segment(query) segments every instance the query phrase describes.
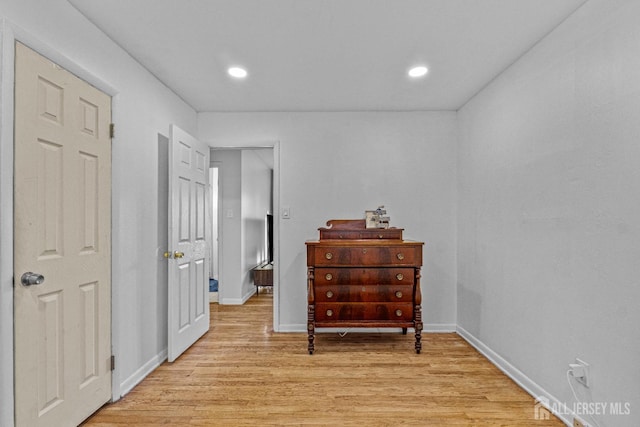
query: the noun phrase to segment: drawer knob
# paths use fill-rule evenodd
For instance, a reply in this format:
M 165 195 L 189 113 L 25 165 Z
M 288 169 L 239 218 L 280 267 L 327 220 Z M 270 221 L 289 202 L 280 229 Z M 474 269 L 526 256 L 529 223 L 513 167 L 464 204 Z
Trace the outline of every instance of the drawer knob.
M 325 255 L 325 258 L 329 260 L 332 259 L 333 255 L 331 252 L 327 252 Z
M 399 260 L 403 260 L 404 258 L 404 254 L 402 253 L 398 253 L 397 255 L 397 259 Z
M 326 311 L 326 315 L 329 317 L 332 317 L 333 315 L 333 310 L 329 309 Z
M 325 279 L 328 281 L 332 280 L 333 277 L 331 273 L 327 273 L 325 276 Z
M 402 281 L 404 277 L 402 273 L 398 273 L 396 276 L 396 277 L 398 281 Z
M 379 239 L 382 239 L 383 237 L 382 233 L 381 235 L 380 233 L 378 236 Z
M 401 317 L 402 315 L 402 310 L 398 309 L 395 312 L 395 313 L 397 317 Z
M 396 297 L 400 299 L 400 297 L 401 299 L 403 295 L 401 291 L 397 291 L 395 294 Z
M 326 292 L 327 299 L 328 298 L 332 298 L 334 294 L 333 293 L 333 292 L 329 290 L 329 291 Z
M 364 254 L 368 253 L 367 252 L 367 249 L 363 249 L 362 252 Z

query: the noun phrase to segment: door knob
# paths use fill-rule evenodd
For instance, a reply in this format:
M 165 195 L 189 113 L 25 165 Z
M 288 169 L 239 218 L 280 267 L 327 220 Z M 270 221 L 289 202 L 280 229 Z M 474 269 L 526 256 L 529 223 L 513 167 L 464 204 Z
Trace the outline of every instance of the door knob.
M 21 277 L 21 281 L 22 285 L 26 286 L 39 285 L 43 283 L 44 281 L 44 276 L 40 274 L 29 272 L 25 272 Z
M 184 253 L 182 252 L 175 251 L 174 254 L 174 258 L 179 259 L 179 258 L 183 258 L 184 257 Z

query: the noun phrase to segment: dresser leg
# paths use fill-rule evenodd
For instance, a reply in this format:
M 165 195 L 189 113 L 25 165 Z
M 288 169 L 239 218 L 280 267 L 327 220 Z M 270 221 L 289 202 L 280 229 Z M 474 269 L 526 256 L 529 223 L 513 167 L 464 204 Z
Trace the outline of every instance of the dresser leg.
M 402 329 L 402 333 L 403 335 L 407 335 L 407 332 L 408 328 L 404 327 Z
M 310 355 L 312 355 L 314 351 L 314 334 L 312 330 L 310 332 L 309 330 L 308 341 L 308 351 Z
M 308 308 L 308 351 L 311 356 L 314 351 L 314 343 L 315 321 L 315 305 L 309 305 Z
M 414 310 L 415 316 L 415 349 L 417 354 L 420 354 L 422 348 L 421 337 L 421 332 L 423 328 L 423 325 L 421 317 L 421 306 L 417 305 Z

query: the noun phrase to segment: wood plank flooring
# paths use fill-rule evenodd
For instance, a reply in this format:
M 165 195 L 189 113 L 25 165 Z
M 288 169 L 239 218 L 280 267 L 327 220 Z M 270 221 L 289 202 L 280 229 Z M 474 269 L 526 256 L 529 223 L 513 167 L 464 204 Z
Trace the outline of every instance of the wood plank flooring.
M 243 306 L 222 306 L 211 303 L 211 330 L 173 364 L 164 363 L 121 400 L 106 406 L 85 422 L 85 426 L 309 426 L 551 426 L 564 426 L 561 421 L 551 415 L 551 420 L 535 420 L 534 415 L 534 400 L 461 338 L 453 333 L 423 334 L 423 351 L 418 356 L 413 349 L 414 338 L 411 333 L 360 334 L 350 333 L 342 338 L 336 334 L 319 333 L 316 337 L 316 353 L 308 355 L 306 333 L 273 333 L 271 317 L 272 295 L 263 293 L 252 298 Z

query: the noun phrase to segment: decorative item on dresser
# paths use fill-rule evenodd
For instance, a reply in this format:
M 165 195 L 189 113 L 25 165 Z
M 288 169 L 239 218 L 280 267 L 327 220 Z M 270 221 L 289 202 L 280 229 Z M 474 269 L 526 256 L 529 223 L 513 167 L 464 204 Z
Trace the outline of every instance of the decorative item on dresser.
M 315 332 L 316 327 L 335 327 L 339 328 L 360 327 L 400 327 L 405 335 L 409 326 L 415 329 L 415 353 L 421 352 L 421 333 L 422 329 L 420 275 L 423 242 L 402 241 L 402 228 L 366 228 L 366 219 L 358 220 L 329 220 L 326 228 L 319 228 L 320 240 L 306 242 L 307 249 L 308 285 L 308 352 L 313 355 Z

